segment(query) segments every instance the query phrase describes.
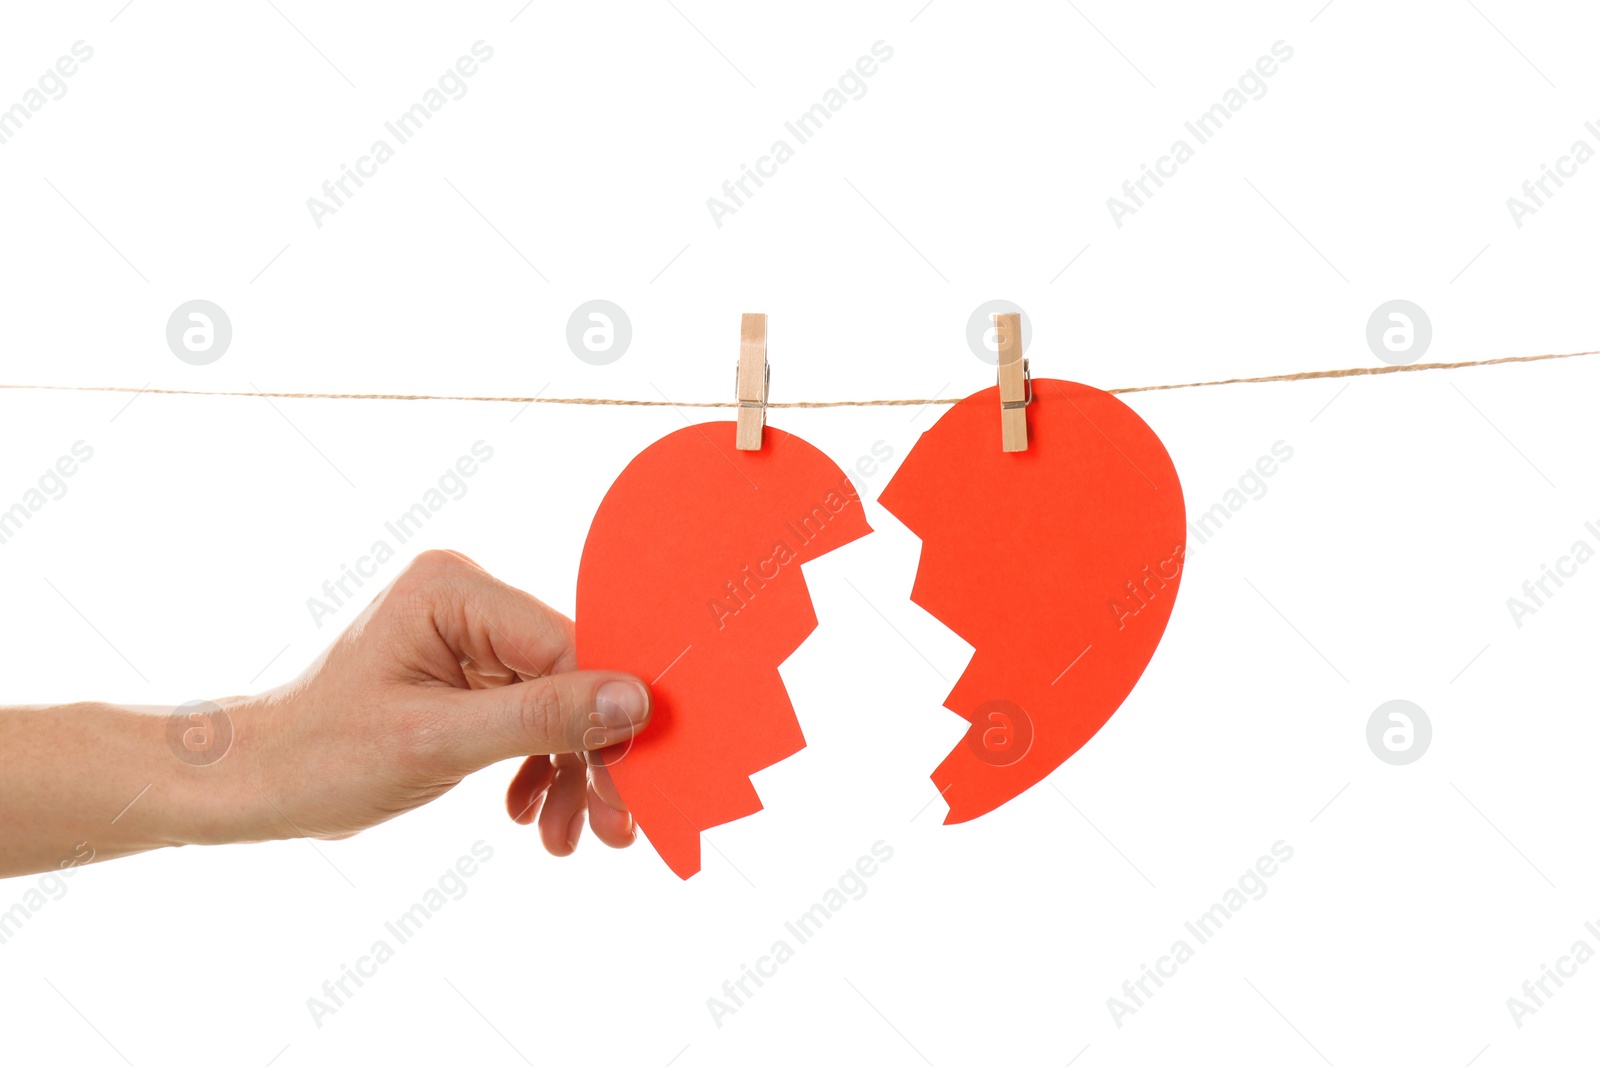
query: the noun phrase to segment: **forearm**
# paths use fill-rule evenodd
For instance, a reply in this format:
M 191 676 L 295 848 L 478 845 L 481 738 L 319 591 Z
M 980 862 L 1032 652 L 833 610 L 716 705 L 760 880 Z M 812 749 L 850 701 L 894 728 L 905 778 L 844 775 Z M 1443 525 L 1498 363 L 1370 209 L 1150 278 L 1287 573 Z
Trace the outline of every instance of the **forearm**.
M 259 796 L 249 801 L 245 732 L 252 722 L 242 700 L 217 701 L 228 714 L 174 720 L 172 708 L 138 708 L 98 703 L 0 708 L 0 878 L 45 871 L 167 846 L 260 838 L 271 835 L 268 821 L 249 817 L 268 805 Z

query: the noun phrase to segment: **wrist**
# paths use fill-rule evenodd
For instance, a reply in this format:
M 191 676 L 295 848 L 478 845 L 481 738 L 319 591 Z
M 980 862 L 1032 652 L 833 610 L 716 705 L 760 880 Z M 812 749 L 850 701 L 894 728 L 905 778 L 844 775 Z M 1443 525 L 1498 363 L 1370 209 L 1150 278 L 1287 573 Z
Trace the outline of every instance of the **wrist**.
M 283 813 L 282 780 L 274 754 L 281 749 L 275 740 L 284 717 L 282 703 L 268 694 L 254 697 L 235 696 L 192 702 L 175 709 L 165 721 L 167 824 L 183 844 L 218 844 L 256 842 L 302 836 Z

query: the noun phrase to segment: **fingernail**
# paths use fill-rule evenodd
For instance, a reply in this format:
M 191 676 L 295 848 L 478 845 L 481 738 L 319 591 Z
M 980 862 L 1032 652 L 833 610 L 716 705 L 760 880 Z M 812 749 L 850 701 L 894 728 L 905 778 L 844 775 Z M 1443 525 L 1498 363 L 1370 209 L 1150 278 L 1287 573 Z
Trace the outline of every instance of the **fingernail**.
M 648 693 L 643 685 L 637 681 L 611 680 L 598 687 L 595 700 L 596 715 L 601 725 L 609 729 L 623 729 L 643 723 L 648 715 L 649 705 Z

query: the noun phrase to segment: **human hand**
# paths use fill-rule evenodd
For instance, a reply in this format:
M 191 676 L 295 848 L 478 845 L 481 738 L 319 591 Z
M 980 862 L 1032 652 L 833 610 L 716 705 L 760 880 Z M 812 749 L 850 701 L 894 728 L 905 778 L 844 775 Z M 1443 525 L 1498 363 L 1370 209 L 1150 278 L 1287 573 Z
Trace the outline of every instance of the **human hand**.
M 193 769 L 198 777 L 219 771 L 230 783 L 233 825 L 215 824 L 199 836 L 227 840 L 346 837 L 437 798 L 475 770 L 512 757 L 527 756 L 508 788 L 506 803 L 511 818 L 525 826 L 537 820 L 544 848 L 561 857 L 574 851 L 586 816 L 597 838 L 614 848 L 632 844 L 636 828 L 602 763 L 585 758 L 590 752 L 630 740 L 649 720 L 650 700 L 646 684 L 630 674 L 577 670 L 571 621 L 531 596 L 498 581 L 462 554 L 432 550 L 417 557 L 298 679 L 267 694 L 222 703 L 234 725 L 232 751 L 214 766 Z

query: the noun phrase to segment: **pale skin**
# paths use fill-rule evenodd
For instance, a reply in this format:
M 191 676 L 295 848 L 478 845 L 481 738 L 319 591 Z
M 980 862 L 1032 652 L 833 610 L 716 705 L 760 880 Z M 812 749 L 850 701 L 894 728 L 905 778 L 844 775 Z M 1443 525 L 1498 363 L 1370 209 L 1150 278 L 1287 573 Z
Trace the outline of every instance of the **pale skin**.
M 649 688 L 629 673 L 576 670 L 572 621 L 531 596 L 500 582 L 460 553 L 432 550 L 417 557 L 297 680 L 256 696 L 213 698 L 231 723 L 232 737 L 220 758 L 207 762 L 221 745 L 187 761 L 173 752 L 169 727 L 173 710 L 93 703 L 0 707 L 0 878 L 33 873 L 170 846 L 350 836 L 441 796 L 473 771 L 510 758 L 526 757 L 507 789 L 506 810 L 518 824 L 537 824 L 543 847 L 558 857 L 574 852 L 586 819 L 596 838 L 615 848 L 633 843 L 636 827 L 594 751 L 627 742 L 649 722 Z

